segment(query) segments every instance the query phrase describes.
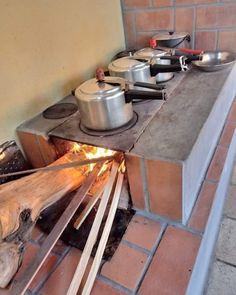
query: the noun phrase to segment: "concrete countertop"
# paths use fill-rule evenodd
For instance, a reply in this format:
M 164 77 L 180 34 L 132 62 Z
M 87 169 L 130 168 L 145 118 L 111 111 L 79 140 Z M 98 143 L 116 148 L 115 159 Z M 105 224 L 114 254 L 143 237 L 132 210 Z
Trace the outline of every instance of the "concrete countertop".
M 189 72 L 186 76 L 173 92 L 161 109 L 154 117 L 131 151 L 131 153 L 137 154 L 145 158 L 154 159 L 162 159 L 180 161 L 184 161 L 190 153 L 197 139 L 199 134 L 209 115 L 223 87 L 226 83 L 229 74 L 233 75 L 233 71 L 236 71 L 236 65 L 216 72 L 203 72 L 193 68 Z M 236 87 L 236 83 L 227 83 L 227 87 Z

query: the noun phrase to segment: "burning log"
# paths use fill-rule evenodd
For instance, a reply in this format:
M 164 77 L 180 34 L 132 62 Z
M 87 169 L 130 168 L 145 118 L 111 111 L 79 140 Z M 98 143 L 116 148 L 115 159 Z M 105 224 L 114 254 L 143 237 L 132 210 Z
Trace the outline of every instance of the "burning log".
M 72 191 L 79 187 L 84 180 L 89 171 L 89 166 L 82 166 L 82 167 L 67 169 L 56 171 L 50 171 L 46 173 L 41 172 L 37 172 L 28 176 L 0 186 L 0 241 L 7 238 L 12 234 L 16 235 L 16 232 L 21 230 L 21 228 L 26 221 L 31 224 L 35 222 L 42 210 L 58 200 L 68 192 Z M 53 163 L 52 166 L 70 162 L 80 159 L 85 159 L 85 155 L 70 152 L 65 155 Z
M 29 239 L 32 229 L 38 218 L 41 211 L 60 199 L 67 193 L 77 189 L 84 181 L 91 170 L 91 165 L 77 167 L 55 171 L 37 172 L 28 176 L 0 186 L 0 274 L 0 287 L 3 288 L 7 286 L 18 268 L 22 259 L 22 255 L 25 242 Z M 82 152 L 79 153 L 70 151 L 49 166 L 54 166 L 73 162 L 87 159 L 86 153 Z

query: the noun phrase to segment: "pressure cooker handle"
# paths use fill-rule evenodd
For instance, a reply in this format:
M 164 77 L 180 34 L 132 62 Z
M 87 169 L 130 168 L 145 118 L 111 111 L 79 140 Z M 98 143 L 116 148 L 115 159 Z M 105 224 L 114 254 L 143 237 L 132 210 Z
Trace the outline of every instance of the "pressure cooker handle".
M 148 91 L 132 90 L 128 90 L 124 92 L 125 97 L 125 101 L 126 103 L 130 103 L 131 101 L 135 99 L 150 100 L 166 100 L 166 93 L 163 91 Z
M 155 65 L 150 65 L 150 70 L 151 76 L 155 76 L 159 73 L 177 72 L 182 71 L 182 69 L 180 65 L 167 65 L 153 64 Z
M 162 90 L 166 88 L 166 86 L 164 85 L 159 85 L 151 83 L 141 82 L 135 82 L 133 85 L 133 86 L 138 87 L 146 88 L 156 90 Z

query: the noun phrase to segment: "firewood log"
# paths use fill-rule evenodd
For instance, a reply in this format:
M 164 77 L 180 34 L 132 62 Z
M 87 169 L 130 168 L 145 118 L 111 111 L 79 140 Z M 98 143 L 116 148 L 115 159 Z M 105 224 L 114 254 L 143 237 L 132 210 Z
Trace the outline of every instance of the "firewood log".
M 0 186 L 0 241 L 1 241 L 18 230 L 21 222 L 24 222 L 24 218 L 33 222 L 37 219 L 41 211 L 55 202 L 68 192 L 72 191 L 79 187 L 84 180 L 89 170 L 88 166 L 65 169 L 57 171 L 42 172 L 38 172 L 11 182 Z M 56 165 L 85 159 L 84 153 L 78 154 L 69 152 L 50 165 Z M 27 215 L 23 213 L 27 211 Z
M 11 182 L 0 186 L 0 287 L 3 288 L 9 283 L 19 266 L 22 259 L 23 248 L 25 243 L 29 238 L 29 234 L 39 216 L 41 211 L 60 199 L 67 193 L 76 189 L 82 184 L 89 172 L 89 166 L 78 167 L 55 171 L 45 172 L 38 172 Z M 85 159 L 84 153 L 79 153 L 69 152 L 50 165 L 58 165 Z

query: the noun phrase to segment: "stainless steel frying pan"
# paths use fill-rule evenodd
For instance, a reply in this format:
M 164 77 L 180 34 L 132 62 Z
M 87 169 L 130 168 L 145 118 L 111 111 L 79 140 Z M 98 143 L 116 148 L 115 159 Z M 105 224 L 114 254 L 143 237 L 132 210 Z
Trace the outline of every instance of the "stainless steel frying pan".
M 201 60 L 193 61 L 192 63 L 198 68 L 203 71 L 217 71 L 225 68 L 235 62 L 235 55 L 229 52 L 223 51 L 213 51 L 209 52 L 204 52 L 204 53 Z

